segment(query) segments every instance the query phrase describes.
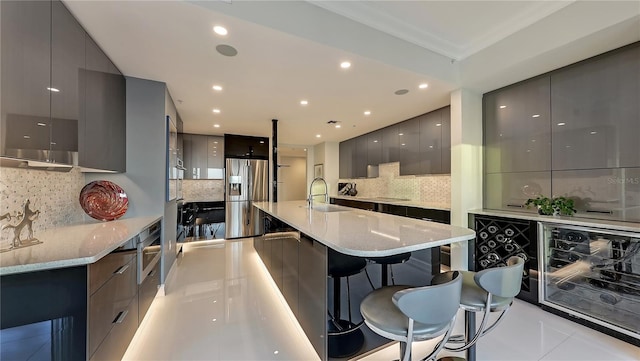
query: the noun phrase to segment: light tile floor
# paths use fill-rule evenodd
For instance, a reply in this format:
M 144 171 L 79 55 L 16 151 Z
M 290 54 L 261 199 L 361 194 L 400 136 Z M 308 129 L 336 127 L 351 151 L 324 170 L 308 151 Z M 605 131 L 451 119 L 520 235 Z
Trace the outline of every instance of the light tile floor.
M 125 355 L 123 360 L 318 360 L 317 356 L 252 247 L 252 238 L 234 241 L 216 240 L 184 244 L 183 252 L 167 283 L 166 296 L 156 298 Z M 478 361 L 534 361 L 586 360 L 599 361 L 640 360 L 640 348 L 634 346 L 546 312 L 525 302 L 516 301 L 512 309 L 498 328 L 478 342 Z M 360 359 L 364 360 L 390 360 L 398 358 L 398 345 L 390 346 Z M 431 346 L 426 342 L 414 345 L 415 356 L 428 354 L 420 351 Z M 462 316 L 456 328 L 462 331 Z

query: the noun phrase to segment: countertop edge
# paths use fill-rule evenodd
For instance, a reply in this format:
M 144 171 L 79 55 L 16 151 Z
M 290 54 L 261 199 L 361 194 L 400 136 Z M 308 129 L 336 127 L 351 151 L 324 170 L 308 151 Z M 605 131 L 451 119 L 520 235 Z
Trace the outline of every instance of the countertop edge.
M 366 202 L 384 204 L 402 206 L 434 210 L 451 211 L 450 206 L 448 207 L 432 205 L 427 202 L 426 203 L 413 201 L 397 201 L 380 199 L 372 198 L 362 198 L 355 196 L 350 196 L 335 195 L 329 197 L 332 198 L 357 201 L 362 202 Z
M 108 244 L 105 248 L 91 256 L 65 259 L 50 261 L 9 266 L 4 266 L 0 265 L 0 276 L 4 276 L 25 273 L 80 266 L 91 264 L 98 261 L 119 247 L 123 245 L 131 239 L 131 237 L 126 238 L 119 241 L 120 242 Z M 159 215 L 154 215 L 152 216 L 148 216 L 134 217 L 137 218 L 156 217 L 153 218 L 143 226 L 138 227 L 140 228 L 134 234 L 138 234 L 143 230 L 159 220 L 162 220 L 163 216 Z M 73 225 L 65 227 L 75 227 Z M 99 225 L 104 223 L 95 223 Z
M 589 227 L 634 232 L 640 232 L 640 223 L 634 222 L 628 222 L 590 218 L 581 218 L 561 216 L 546 216 L 517 212 L 512 212 L 496 210 L 479 209 L 469 210 L 469 214 L 493 216 L 500 217 L 534 221 L 546 223 L 550 223 L 570 225 L 584 227 Z

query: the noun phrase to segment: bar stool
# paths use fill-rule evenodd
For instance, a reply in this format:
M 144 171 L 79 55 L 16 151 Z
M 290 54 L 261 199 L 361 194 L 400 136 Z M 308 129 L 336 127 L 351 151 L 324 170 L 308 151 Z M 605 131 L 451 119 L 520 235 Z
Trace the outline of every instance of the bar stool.
M 412 342 L 433 339 L 444 335 L 431 352 L 424 360 L 433 360 L 444 346 L 452 331 L 459 305 L 461 294 L 462 276 L 457 272 L 452 275 L 451 280 L 442 284 L 413 288 L 409 286 L 388 286 L 375 290 L 365 297 L 360 308 L 365 322 L 370 329 L 381 336 L 400 342 L 400 360 L 409 361 L 412 357 Z
M 332 278 L 334 287 L 333 292 L 333 314 L 329 313 L 328 329 L 328 356 L 334 358 L 341 358 L 350 356 L 356 353 L 361 348 L 364 343 L 364 335 L 360 328 L 364 322 L 354 323 L 352 319 L 350 292 L 349 277 L 357 274 L 366 268 L 366 260 L 363 258 L 342 254 L 329 248 L 328 257 L 328 276 Z M 341 278 L 346 277 L 347 291 L 348 319 L 341 319 Z
M 381 286 L 388 286 L 388 274 L 390 269 L 392 285 L 395 285 L 395 280 L 394 278 L 392 264 L 398 264 L 403 263 L 409 260 L 411 256 L 411 252 L 394 255 L 381 257 L 371 257 L 367 259 L 374 263 L 381 265 Z M 372 287 L 375 288 L 371 280 L 367 273 L 367 276 Z
M 520 292 L 524 265 L 524 259 L 513 255 L 507 261 L 507 266 L 485 269 L 478 272 L 464 271 L 451 271 L 439 274 L 432 279 L 432 284 L 443 284 L 451 280 L 457 272 L 462 273 L 462 292 L 460 302 L 460 307 L 467 312 L 478 313 L 482 311 L 483 315 L 481 323 L 477 330 L 469 330 L 474 334 L 452 336 L 448 341 L 451 343 L 464 345 L 456 347 L 444 346 L 448 350 L 457 352 L 466 350 L 475 344 L 479 338 L 485 335 L 496 327 L 509 309 L 516 295 Z M 487 325 L 490 312 L 501 312 L 497 318 L 491 325 Z M 458 361 L 463 359 L 456 357 L 444 357 L 438 361 Z

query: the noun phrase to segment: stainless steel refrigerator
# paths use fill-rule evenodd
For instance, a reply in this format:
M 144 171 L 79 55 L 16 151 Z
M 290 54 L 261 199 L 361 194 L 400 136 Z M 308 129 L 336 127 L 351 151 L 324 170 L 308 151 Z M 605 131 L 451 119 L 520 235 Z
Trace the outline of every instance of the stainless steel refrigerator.
M 227 158 L 225 164 L 225 202 L 226 213 L 225 222 L 226 232 L 225 239 L 256 236 L 262 233 L 262 219 L 260 219 L 259 214 L 251 204 L 255 201 L 268 201 L 268 160 L 256 160 Z

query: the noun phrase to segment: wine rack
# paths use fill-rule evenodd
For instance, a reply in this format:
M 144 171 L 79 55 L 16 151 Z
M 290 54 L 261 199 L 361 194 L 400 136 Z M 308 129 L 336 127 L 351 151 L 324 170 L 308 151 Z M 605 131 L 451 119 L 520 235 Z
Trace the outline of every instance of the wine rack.
M 473 223 L 477 234 L 475 251 L 476 257 L 475 266 L 477 271 L 489 268 L 506 266 L 506 261 L 513 256 L 519 256 L 525 260 L 521 291 L 518 297 L 532 303 L 538 303 L 537 260 L 537 229 L 536 222 L 524 220 L 475 215 Z

